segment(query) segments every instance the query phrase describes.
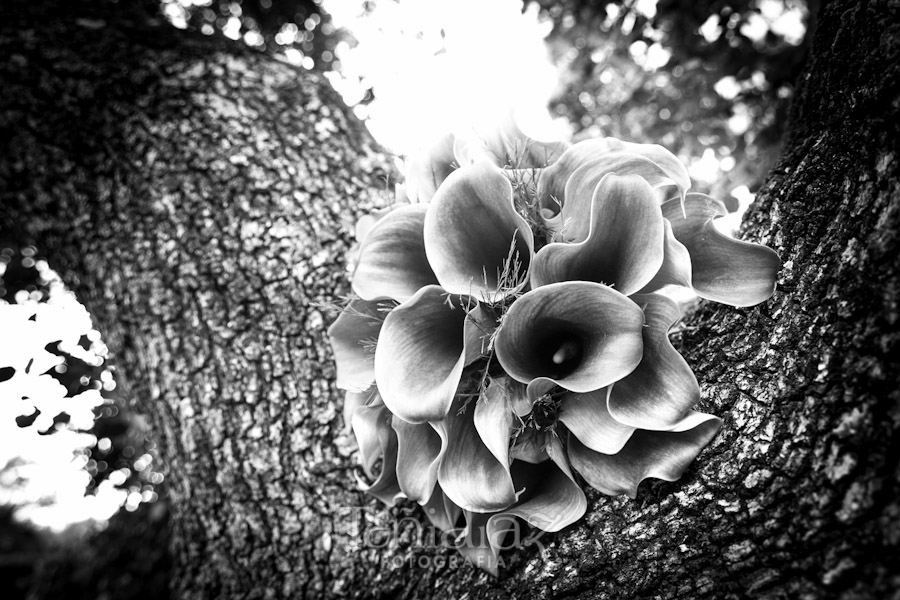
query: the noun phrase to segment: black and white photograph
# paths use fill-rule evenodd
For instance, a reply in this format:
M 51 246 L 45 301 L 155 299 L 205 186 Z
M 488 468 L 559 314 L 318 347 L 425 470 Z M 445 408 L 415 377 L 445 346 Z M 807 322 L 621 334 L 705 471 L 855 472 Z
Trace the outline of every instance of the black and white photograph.
M 900 600 L 900 2 L 886 0 L 0 0 L 0 595 L 10 600 L 394 600 Z

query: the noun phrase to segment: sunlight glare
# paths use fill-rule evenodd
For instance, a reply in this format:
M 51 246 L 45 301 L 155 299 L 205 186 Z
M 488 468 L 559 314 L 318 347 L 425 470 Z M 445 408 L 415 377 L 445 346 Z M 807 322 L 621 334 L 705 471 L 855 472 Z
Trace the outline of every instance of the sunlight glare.
M 550 30 L 550 22 L 540 22 L 536 5 L 523 12 L 519 0 L 500 0 L 490 3 L 471 1 L 379 2 L 371 15 L 361 17 L 352 3 L 326 0 L 323 7 L 331 14 L 336 25 L 348 28 L 359 42 L 355 48 L 341 47 L 337 53 L 343 66 L 341 74 L 329 74 L 329 78 L 348 103 L 361 98 L 360 86 L 371 85 L 377 98 L 367 107 L 368 125 L 376 139 L 395 153 L 404 154 L 431 144 L 450 131 L 489 128 L 512 113 L 523 132 L 533 137 L 547 141 L 566 137 L 569 126 L 551 120 L 546 107 L 558 79 L 542 42 Z

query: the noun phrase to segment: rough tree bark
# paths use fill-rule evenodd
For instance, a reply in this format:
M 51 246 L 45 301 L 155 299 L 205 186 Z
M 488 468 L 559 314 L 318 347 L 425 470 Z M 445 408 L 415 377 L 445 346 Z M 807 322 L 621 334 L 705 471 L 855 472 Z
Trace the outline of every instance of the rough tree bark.
M 343 426 L 325 332 L 330 317 L 319 305 L 348 290 L 343 265 L 354 218 L 366 209 L 387 202 L 393 180 L 389 162 L 319 77 L 227 43 L 176 32 L 117 5 L 69 3 L 51 8 L 56 20 L 41 20 L 43 3 L 5 2 L 0 23 L 0 145 L 0 202 L 5 223 L 41 248 L 94 314 L 115 354 L 126 398 L 150 419 L 159 437 L 168 469 L 168 492 L 174 511 L 175 592 L 181 597 L 333 597 L 488 598 L 609 597 L 713 598 L 884 597 L 900 588 L 900 411 L 898 331 L 900 184 L 900 21 L 897 1 L 841 1 L 823 6 L 812 60 L 795 103 L 791 141 L 746 221 L 744 236 L 778 248 L 785 264 L 775 298 L 751 310 L 704 306 L 689 320 L 678 341 L 704 388 L 701 409 L 725 417 L 725 429 L 678 483 L 645 482 L 636 501 L 591 494 L 587 519 L 558 535 L 543 537 L 544 553 L 533 547 L 507 554 L 498 580 L 453 560 L 454 552 L 417 547 L 409 520 L 394 545 L 366 549 L 359 534 L 420 512 L 410 507 L 387 510 L 355 490 L 354 459 Z

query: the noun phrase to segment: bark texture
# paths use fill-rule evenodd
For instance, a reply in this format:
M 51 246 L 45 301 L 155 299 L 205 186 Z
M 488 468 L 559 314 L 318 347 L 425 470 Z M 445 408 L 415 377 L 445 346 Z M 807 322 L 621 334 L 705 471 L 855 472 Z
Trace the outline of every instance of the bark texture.
M 319 77 L 224 42 L 177 33 L 113 5 L 66 3 L 64 19 L 41 21 L 34 3 L 9 3 L 0 25 L 0 145 L 0 202 L 5 222 L 41 248 L 94 314 L 114 352 L 127 397 L 154 424 L 166 459 L 174 526 L 175 592 L 181 597 L 564 598 L 883 598 L 900 591 L 900 410 L 898 329 L 900 190 L 900 5 L 895 1 L 842 1 L 822 7 L 813 55 L 793 112 L 794 130 L 786 151 L 748 217 L 743 238 L 767 243 L 779 251 L 785 264 L 774 299 L 750 310 L 704 305 L 686 324 L 677 340 L 703 387 L 702 410 L 723 416 L 726 427 L 678 483 L 644 482 L 636 500 L 591 495 L 587 518 L 560 534 L 540 537 L 542 545 L 508 553 L 497 580 L 461 562 L 453 551 L 416 544 L 413 506 L 386 510 L 356 490 L 351 443 L 344 431 L 325 330 L 331 318 L 319 305 L 348 290 L 343 263 L 356 215 L 388 200 L 393 183 L 390 164 Z M 396 527 L 400 534 L 386 547 L 377 546 L 379 529 Z

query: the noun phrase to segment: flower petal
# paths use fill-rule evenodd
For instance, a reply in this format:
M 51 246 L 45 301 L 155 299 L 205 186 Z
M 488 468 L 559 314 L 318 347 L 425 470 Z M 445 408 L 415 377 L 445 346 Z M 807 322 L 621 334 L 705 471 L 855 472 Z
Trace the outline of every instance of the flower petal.
M 513 408 L 502 380 L 491 380 L 477 402 L 474 411 L 474 425 L 483 443 L 501 464 L 510 464 L 509 454 L 510 436 L 513 431 L 514 417 Z
M 531 525 L 548 532 L 556 532 L 573 523 L 583 516 L 587 505 L 585 496 L 579 485 L 575 482 L 568 465 L 562 445 L 557 436 L 550 435 L 547 450 L 551 460 L 536 465 L 518 462 L 513 463 L 513 475 L 516 487 L 522 491 L 518 503 L 502 513 L 522 518 Z
M 386 314 L 395 303 L 388 301 L 368 301 L 353 299 L 329 328 L 328 334 L 335 357 L 337 374 L 336 383 L 339 388 L 350 391 L 363 391 L 370 387 L 375 378 L 374 362 L 374 347 L 381 331 Z
M 563 200 L 559 214 L 544 219 L 546 227 L 555 232 L 556 238 L 566 241 L 581 241 L 586 239 L 591 220 L 592 203 L 597 185 L 608 175 L 612 174 L 622 177 L 631 176 L 638 177 L 646 182 L 652 190 L 660 186 L 673 185 L 674 181 L 657 165 L 649 159 L 635 154 L 625 153 L 612 153 L 588 161 L 574 170 L 565 183 Z M 655 195 L 651 192 L 654 205 L 659 205 Z
M 447 134 L 429 148 L 415 152 L 406 158 L 405 173 L 405 186 L 408 197 L 417 203 L 428 203 L 433 197 L 436 191 L 447 177 L 452 173 L 457 166 L 454 151 L 454 138 L 453 134 Z
M 427 211 L 424 229 L 425 247 L 428 260 L 442 287 L 450 293 L 471 295 L 496 302 L 517 291 L 525 284 L 533 252 L 533 235 L 527 223 L 514 209 L 511 183 L 500 169 L 485 161 L 480 161 L 475 164 L 462 168 L 451 174 L 435 195 Z
M 676 426 L 689 414 L 691 408 L 700 400 L 700 388 L 691 368 L 669 341 L 668 330 L 682 317 L 679 308 L 671 299 L 655 294 L 632 296 L 632 300 L 643 307 L 646 325 L 643 331 L 643 359 L 633 372 L 613 385 L 608 400 L 609 412 L 617 421 L 640 429 L 669 430 Z
M 667 179 L 677 185 L 682 197 L 690 187 L 690 179 L 687 169 L 675 155 L 659 145 L 623 142 L 614 138 L 583 140 L 571 146 L 551 165 L 542 172 L 537 194 L 541 206 L 549 210 L 551 215 L 556 213 L 555 207 L 563 206 L 570 201 L 567 183 L 576 170 L 589 163 L 597 161 L 588 171 L 599 170 L 603 174 L 612 172 L 640 174 L 654 186 L 665 185 L 661 178 Z M 623 154 L 636 155 L 639 159 L 628 157 L 617 157 L 610 159 L 611 154 Z M 617 161 L 623 162 L 616 166 Z
M 374 372 L 383 401 L 394 414 L 407 421 L 414 423 L 442 419 L 448 410 L 460 380 L 465 360 L 464 327 L 466 313 L 462 307 L 449 305 L 444 290 L 437 286 L 426 286 L 410 299 L 397 307 L 387 315 L 375 350 Z
M 373 467 L 382 454 L 382 448 L 380 443 L 379 420 L 385 420 L 384 407 L 371 408 L 366 406 L 359 406 L 353 412 L 351 419 L 351 425 L 359 450 L 359 461 L 366 475 L 371 478 L 375 478 Z
M 736 240 L 721 233 L 714 226 L 713 219 L 726 214 L 726 209 L 721 202 L 700 194 L 689 194 L 685 200 L 683 213 L 678 199 L 669 200 L 662 205 L 663 214 L 671 223 L 674 235 L 689 251 L 692 269 L 692 285 L 697 294 L 704 298 L 735 306 L 751 306 L 767 300 L 774 292 L 777 274 L 781 266 L 780 258 L 775 251 L 763 245 Z
M 356 409 L 363 406 L 372 405 L 381 404 L 376 388 L 373 386 L 367 390 L 360 392 L 354 392 L 350 391 L 346 392 L 343 408 L 343 415 L 345 426 L 347 432 L 351 431 L 351 426 L 353 415 Z
M 476 566 L 496 575 L 499 564 L 499 552 L 504 549 L 515 548 L 532 543 L 530 538 L 523 539 L 518 530 L 517 518 L 521 518 L 534 527 L 549 532 L 556 532 L 573 523 L 583 516 L 587 505 L 584 493 L 575 481 L 567 463 L 559 438 L 554 437 L 547 449 L 552 459 L 538 465 L 519 462 L 513 463 L 516 486 L 522 489 L 520 502 L 506 510 L 493 514 L 482 514 L 465 511 L 466 528 L 457 545 L 459 552 Z M 510 543 L 505 538 L 512 529 L 517 533 Z
M 573 280 L 593 281 L 610 285 L 623 294 L 630 295 L 648 284 L 663 265 L 665 233 L 663 216 L 649 183 L 635 175 L 621 177 L 609 174 L 596 186 L 584 240 L 577 243 L 550 243 L 537 253 L 532 265 L 531 282 L 534 288 L 550 283 Z M 582 234 L 576 231 L 576 238 Z
M 398 207 L 382 218 L 374 225 L 362 243 L 356 268 L 352 280 L 353 291 L 365 301 L 388 297 L 402 303 L 424 286 L 436 284 L 437 280 L 426 259 L 423 230 L 427 205 L 413 204 Z
M 714 437 L 722 425 L 721 419 L 712 415 L 694 413 L 685 419 L 685 426 L 666 432 L 638 430 L 620 452 L 614 455 L 599 454 L 581 444 L 574 435 L 570 435 L 568 441 L 568 454 L 573 466 L 591 486 L 608 495 L 626 494 L 632 498 L 636 496 L 638 485 L 646 478 L 653 477 L 669 481 L 677 480 L 698 454 Z
M 537 431 L 532 428 L 526 428 L 516 437 L 512 446 L 509 452 L 511 460 L 517 460 L 535 464 L 548 460 L 549 456 L 546 449 L 549 442 L 547 438 L 549 434 L 544 431 Z
M 572 281 L 550 284 L 528 292 L 516 301 L 505 315 L 502 324 L 495 337 L 495 354 L 508 374 L 525 384 L 539 377 L 547 377 L 568 391 L 587 392 L 604 387 L 630 373 L 640 361 L 642 350 L 643 311 L 628 298 L 605 285 L 592 282 Z
M 463 510 L 466 526 L 463 533 L 457 541 L 455 546 L 462 556 L 474 566 L 487 572 L 496 577 L 498 573 L 499 561 L 499 552 L 503 545 L 503 541 L 509 530 L 518 525 L 514 516 L 500 516 L 496 514 L 472 512 Z
M 656 144 L 645 144 L 621 141 L 615 138 L 606 138 L 610 148 L 614 152 L 625 152 L 639 155 L 652 161 L 673 181 L 683 197 L 691 187 L 690 176 L 686 166 L 671 152 L 664 147 Z
M 528 393 L 527 386 L 522 383 L 510 377 L 504 378 L 509 399 L 514 413 L 521 418 L 526 415 L 532 410 L 533 400 Z
M 355 239 L 357 243 L 362 243 L 377 223 L 396 208 L 395 206 L 390 206 L 385 208 L 379 209 L 371 213 L 364 215 L 357 220 L 355 227 Z
M 356 409 L 352 419 L 352 427 L 359 446 L 360 462 L 367 476 L 374 478 L 373 467 L 381 457 L 381 470 L 374 483 L 370 485 L 359 479 L 361 489 L 376 497 L 389 506 L 393 506 L 402 493 L 398 482 L 396 470 L 397 464 L 397 437 L 391 426 L 391 413 L 383 406 L 371 407 L 363 406 Z
M 665 239 L 663 264 L 654 277 L 639 293 L 649 293 L 660 289 L 667 285 L 675 285 L 687 287 L 691 287 L 691 260 L 687 248 L 675 238 L 670 221 L 664 218 Z
M 555 380 L 545 377 L 538 377 L 533 379 L 527 384 L 526 391 L 530 403 L 529 410 L 530 413 L 531 406 L 542 396 L 550 392 L 557 387 L 557 383 Z
M 462 510 L 444 494 L 439 485 L 436 485 L 434 490 L 430 498 L 427 503 L 423 504 L 423 509 L 430 522 L 436 527 L 443 532 L 447 532 L 455 529 L 457 522 Z
M 568 393 L 562 397 L 559 419 L 582 443 L 593 451 L 608 454 L 614 454 L 620 451 L 635 431 L 634 427 L 623 424 L 614 419 L 607 408 L 608 387 L 582 394 Z
M 400 488 L 408 498 L 421 504 L 428 503 L 435 488 L 442 444 L 440 436 L 429 423 L 413 424 L 394 416 L 392 420 L 392 426 L 397 435 L 398 443 L 397 477 Z
M 456 401 L 444 420 L 435 424 L 443 443 L 443 455 L 438 473 L 438 480 L 445 494 L 456 504 L 465 510 L 476 512 L 490 512 L 504 509 L 516 500 L 516 496 L 509 470 L 509 463 L 501 463 L 481 439 L 474 422 L 474 406 L 469 406 L 462 411 L 463 401 Z
M 491 374 L 489 378 L 489 386 L 492 393 L 502 394 L 506 403 L 507 403 L 514 415 L 521 417 L 526 415 L 531 412 L 534 398 L 529 395 L 528 386 L 510 377 Z M 494 363 L 494 368 L 500 372 L 500 366 Z

